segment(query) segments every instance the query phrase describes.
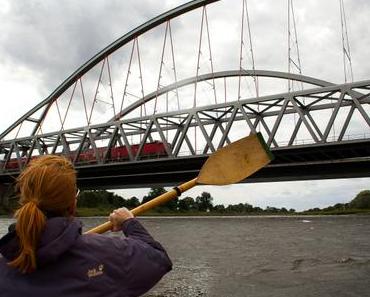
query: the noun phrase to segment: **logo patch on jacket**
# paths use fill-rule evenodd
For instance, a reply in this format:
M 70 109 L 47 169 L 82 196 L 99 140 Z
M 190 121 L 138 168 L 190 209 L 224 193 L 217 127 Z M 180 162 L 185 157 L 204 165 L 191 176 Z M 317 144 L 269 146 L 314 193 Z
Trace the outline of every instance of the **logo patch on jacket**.
M 87 274 L 89 278 L 96 277 L 102 275 L 104 272 L 104 266 L 105 265 L 101 264 L 96 268 L 93 268 L 88 270 Z

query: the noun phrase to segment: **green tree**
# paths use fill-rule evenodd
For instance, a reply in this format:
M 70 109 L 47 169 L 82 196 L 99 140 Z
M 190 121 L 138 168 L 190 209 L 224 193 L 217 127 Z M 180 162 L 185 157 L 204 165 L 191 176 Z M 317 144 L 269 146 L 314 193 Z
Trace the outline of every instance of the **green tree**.
M 143 197 L 142 203 L 145 203 L 157 197 L 166 192 L 166 190 L 162 187 L 154 187 L 156 188 L 151 188 L 149 192 L 146 196 Z
M 144 196 L 142 202 L 143 203 L 147 202 L 161 195 L 162 194 L 168 192 L 162 187 L 158 187 L 154 188 L 151 188 L 148 194 L 149 195 Z M 178 199 L 176 196 L 176 198 L 156 208 L 157 211 L 160 212 L 172 211 L 176 211 L 178 206 Z
M 140 202 L 138 198 L 134 196 L 130 198 L 126 200 L 125 199 L 125 204 L 124 206 L 129 209 L 132 209 L 140 205 Z
M 104 190 L 93 190 L 91 191 L 82 191 L 79 196 L 77 205 L 81 207 L 91 207 L 108 206 L 112 204 L 114 194 L 106 191 Z
M 263 209 L 259 207 L 253 207 L 253 212 L 262 213 L 263 211 Z
M 212 210 L 213 204 L 212 205 L 213 199 L 213 198 L 210 193 L 206 192 L 203 192 L 201 195 L 196 197 L 196 203 L 199 211 L 203 211 Z
M 355 198 L 349 203 L 349 206 L 352 208 L 365 209 L 370 209 L 370 190 L 364 190 L 357 194 Z
M 111 205 L 115 208 L 119 208 L 125 206 L 126 202 L 126 200 L 122 197 L 116 194 L 113 194 L 109 199 Z
M 278 213 L 279 211 L 279 209 L 275 207 L 273 207 L 267 206 L 265 210 L 265 212 L 270 213 Z
M 179 200 L 178 202 L 178 206 L 180 211 L 187 211 L 194 210 L 196 208 L 196 204 L 194 199 L 191 197 L 186 197 L 184 198 Z
M 219 213 L 224 213 L 225 211 L 225 206 L 222 204 L 218 205 L 215 205 L 212 210 L 213 211 Z
M 249 212 L 253 211 L 253 207 L 249 204 L 248 203 L 242 204 L 244 203 L 238 203 L 240 204 L 229 205 L 226 209 L 228 212 L 233 213 L 242 213 Z
M 86 207 L 90 208 L 99 207 L 113 207 L 117 208 L 120 207 L 125 206 L 125 202 L 126 200 L 120 196 L 111 192 L 109 192 L 105 190 L 90 190 L 86 191 L 82 191 L 79 196 L 78 199 L 78 207 Z
M 243 204 L 244 210 L 244 212 L 253 212 L 254 210 L 253 206 L 247 203 L 245 203 Z

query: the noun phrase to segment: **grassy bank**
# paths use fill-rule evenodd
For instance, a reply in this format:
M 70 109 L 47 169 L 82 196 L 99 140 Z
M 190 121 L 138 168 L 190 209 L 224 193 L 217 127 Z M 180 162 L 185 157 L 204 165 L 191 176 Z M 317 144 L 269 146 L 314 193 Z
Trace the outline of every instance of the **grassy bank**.
M 182 212 L 181 211 L 175 212 L 167 211 L 161 212 L 153 210 L 146 212 L 140 216 L 245 216 L 273 215 L 282 216 L 307 215 L 359 215 L 363 214 L 366 215 L 370 215 L 370 209 L 347 209 L 341 210 L 335 209 L 337 210 L 323 211 L 308 211 L 300 212 L 288 213 L 258 212 L 219 212 L 215 211 L 209 212 L 194 211 Z M 76 216 L 81 217 L 107 216 L 116 208 L 112 207 L 107 207 L 85 208 L 80 207 L 77 210 Z M 0 217 L 4 217 L 8 218 L 13 216 L 13 211 L 9 212 L 9 210 L 1 209 L 0 207 Z
M 204 216 L 221 215 L 220 213 L 192 212 L 160 212 L 153 210 L 145 212 L 146 213 L 139 215 L 142 216 Z M 77 211 L 76 215 L 79 217 L 102 216 L 107 216 L 115 209 L 113 208 L 105 208 L 99 207 L 101 208 L 78 208 Z
M 97 208 L 78 208 L 76 212 L 76 216 L 81 217 L 101 216 L 107 216 L 115 209 L 113 208 L 106 208 L 101 207 Z
M 342 215 L 361 214 L 370 214 L 370 209 L 347 209 L 341 210 L 335 209 L 337 210 L 324 211 L 324 210 L 320 211 L 316 211 L 303 212 L 297 214 L 308 215 Z
M 338 210 L 310 212 L 304 211 L 306 212 L 283 213 L 263 212 L 246 212 L 242 213 L 236 212 L 215 212 L 217 211 L 209 212 L 192 211 L 186 212 L 160 212 L 153 210 L 146 212 L 140 216 L 221 216 L 248 216 L 271 215 L 283 216 L 306 215 L 340 215 L 363 214 L 370 214 L 370 209 L 346 209 L 344 210 Z M 97 208 L 78 208 L 77 212 L 77 216 L 81 217 L 100 216 L 108 216 L 112 212 L 114 208 L 108 208 L 101 207 Z

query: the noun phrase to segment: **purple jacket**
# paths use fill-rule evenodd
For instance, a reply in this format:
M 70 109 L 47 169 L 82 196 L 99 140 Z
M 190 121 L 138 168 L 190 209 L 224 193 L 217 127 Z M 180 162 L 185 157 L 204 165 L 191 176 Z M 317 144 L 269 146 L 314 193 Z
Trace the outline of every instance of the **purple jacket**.
M 10 232 L 0 240 L 0 286 L 0 296 L 9 297 L 17 296 L 38 297 L 48 296 L 52 297 L 83 296 L 91 297 L 96 296 L 112 297 L 125 296 L 138 296 L 146 292 L 156 284 L 166 273 L 172 269 L 172 263 L 162 246 L 156 242 L 136 219 L 130 219 L 124 222 L 122 230 L 126 236 L 106 236 L 95 234 L 81 235 L 81 222 L 75 219 L 56 217 L 48 220 L 37 253 L 38 268 L 35 272 L 28 274 L 23 274 L 8 266 L 7 262 L 16 256 L 18 249 L 18 240 L 15 232 Z

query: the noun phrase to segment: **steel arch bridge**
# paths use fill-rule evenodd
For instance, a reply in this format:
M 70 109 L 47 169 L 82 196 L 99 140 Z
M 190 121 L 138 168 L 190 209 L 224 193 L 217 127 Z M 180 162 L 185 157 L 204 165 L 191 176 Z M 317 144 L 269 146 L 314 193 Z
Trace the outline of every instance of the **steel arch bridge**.
M 74 72 L 54 92 L 19 119 L 0 135 L 0 184 L 11 183 L 21 170 L 32 158 L 46 154 L 62 154 L 70 158 L 78 170 L 78 182 L 83 187 L 114 188 L 172 184 L 195 177 L 208 154 L 241 137 L 260 131 L 276 157 L 273 163 L 250 178 L 249 182 L 370 176 L 370 80 L 341 84 L 336 84 L 299 74 L 266 70 L 257 70 L 252 63 L 249 71 L 241 64 L 247 57 L 242 29 L 239 60 L 237 67 L 215 71 L 207 12 L 207 6 L 216 0 L 199 0 L 190 2 L 161 15 L 131 31 L 104 49 Z M 197 9 L 201 11 L 201 24 L 198 31 L 195 74 L 180 77 L 174 46 L 174 35 L 171 28 L 175 20 Z M 151 78 L 152 91 L 144 92 L 145 71 L 153 77 L 151 65 L 146 71 L 143 66 L 143 51 L 138 47 L 142 37 L 159 28 L 163 29 L 163 39 L 158 43 L 159 71 L 156 79 Z M 127 70 L 120 90 L 114 74 L 114 65 Z M 296 84 L 299 89 L 286 91 L 287 84 Z M 270 92 L 261 90 L 263 83 Z M 134 71 L 138 76 L 133 81 Z M 186 68 L 186 61 L 181 68 Z

